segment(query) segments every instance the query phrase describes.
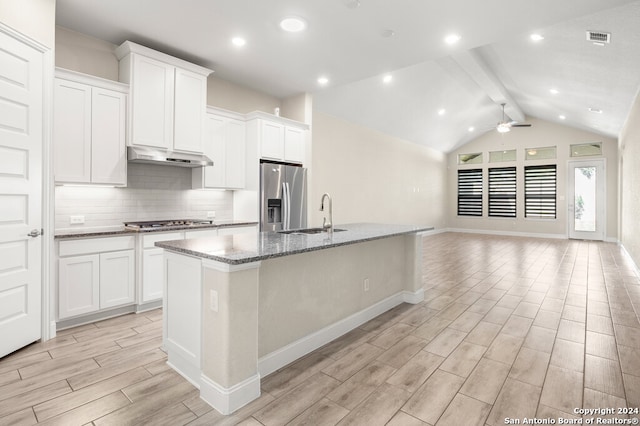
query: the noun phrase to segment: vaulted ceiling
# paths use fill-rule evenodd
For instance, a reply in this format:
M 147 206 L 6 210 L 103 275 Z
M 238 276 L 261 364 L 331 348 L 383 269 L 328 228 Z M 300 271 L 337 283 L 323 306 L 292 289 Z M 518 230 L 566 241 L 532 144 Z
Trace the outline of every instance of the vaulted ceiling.
M 214 69 L 218 77 L 282 98 L 305 92 L 313 93 L 314 109 L 447 153 L 492 128 L 502 119 L 501 103 L 506 103 L 507 120 L 526 121 L 527 116 L 557 122 L 616 138 L 640 86 L 640 1 L 618 0 L 535 0 L 450 0 L 437 2 L 410 0 L 150 0 L 56 0 L 58 25 L 117 44 L 128 39 Z M 277 25 L 284 16 L 304 17 L 309 27 L 301 33 L 285 33 Z M 599 46 L 586 39 L 586 31 L 610 32 L 612 42 Z M 460 41 L 450 46 L 443 39 L 450 34 L 460 35 Z M 243 37 L 247 44 L 240 48 L 231 43 L 232 37 Z M 320 87 L 316 79 L 325 75 L 330 82 Z M 545 37 L 536 43 L 529 38 L 533 32 Z M 392 80 L 382 82 L 388 74 Z

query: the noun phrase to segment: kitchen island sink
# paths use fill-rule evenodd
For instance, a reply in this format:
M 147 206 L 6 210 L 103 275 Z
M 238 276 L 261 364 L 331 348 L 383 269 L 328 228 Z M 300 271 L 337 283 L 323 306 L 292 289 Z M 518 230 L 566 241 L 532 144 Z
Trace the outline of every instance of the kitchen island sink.
M 421 303 L 424 299 L 422 268 L 422 235 L 431 227 L 373 224 L 340 225 L 343 232 L 328 233 L 316 228 L 283 233 L 269 232 L 230 235 L 207 238 L 157 242 L 157 246 L 164 248 L 165 284 L 163 342 L 170 365 L 200 389 L 200 397 L 223 414 L 230 414 L 260 396 L 260 382 L 262 378 L 394 307 L 402 303 Z

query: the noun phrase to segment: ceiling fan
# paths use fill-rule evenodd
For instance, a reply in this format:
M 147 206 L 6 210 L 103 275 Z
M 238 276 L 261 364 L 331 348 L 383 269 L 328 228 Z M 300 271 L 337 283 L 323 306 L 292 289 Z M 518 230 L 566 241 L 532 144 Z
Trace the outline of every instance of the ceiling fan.
M 520 124 L 516 124 L 516 122 L 515 121 L 507 122 L 505 120 L 505 103 L 501 103 L 502 109 L 502 121 L 497 124 L 496 129 L 499 133 L 505 133 L 510 131 L 512 127 L 531 127 L 531 124 L 524 123 Z

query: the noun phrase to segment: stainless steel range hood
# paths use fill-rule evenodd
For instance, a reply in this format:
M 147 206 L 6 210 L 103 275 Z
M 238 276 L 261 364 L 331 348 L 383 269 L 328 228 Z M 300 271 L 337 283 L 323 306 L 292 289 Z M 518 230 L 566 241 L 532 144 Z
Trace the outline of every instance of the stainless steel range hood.
M 127 147 L 128 160 L 134 163 L 157 164 L 192 168 L 210 166 L 214 164 L 212 160 L 205 155 L 201 154 L 195 154 L 180 152 L 168 151 L 157 148 L 133 146 Z

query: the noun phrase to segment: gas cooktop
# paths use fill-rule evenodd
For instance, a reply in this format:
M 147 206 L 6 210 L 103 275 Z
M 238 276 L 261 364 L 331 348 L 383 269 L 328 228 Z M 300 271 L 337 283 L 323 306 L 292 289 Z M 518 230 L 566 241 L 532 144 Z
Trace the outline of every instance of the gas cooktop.
M 159 220 L 151 221 L 129 222 L 124 222 L 125 227 L 130 229 L 143 230 L 158 229 L 167 228 L 186 227 L 200 225 L 209 225 L 214 224 L 212 220 L 184 219 L 179 220 Z

